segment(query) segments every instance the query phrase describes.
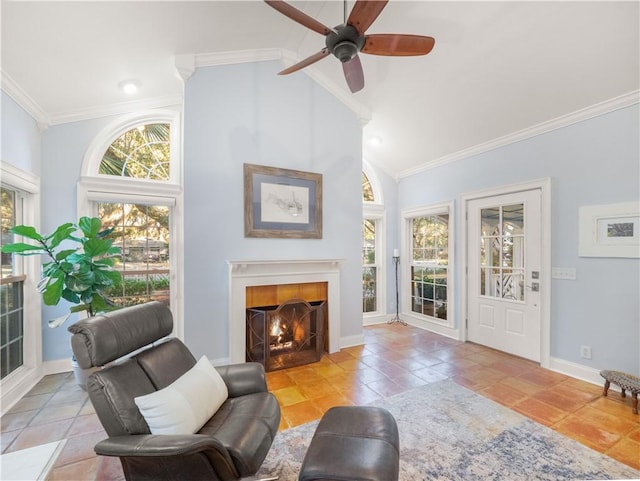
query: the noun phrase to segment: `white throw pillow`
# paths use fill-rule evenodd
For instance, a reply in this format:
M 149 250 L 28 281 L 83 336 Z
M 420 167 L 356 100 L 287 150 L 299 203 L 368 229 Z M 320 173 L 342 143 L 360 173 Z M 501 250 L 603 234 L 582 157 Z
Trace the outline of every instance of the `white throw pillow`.
M 202 356 L 195 366 L 188 371 L 170 385 L 158 391 L 142 396 L 133 399 L 148 425 L 152 434 L 194 434 L 206 423 L 220 407 L 228 397 L 228 390 L 222 378 L 206 357 Z

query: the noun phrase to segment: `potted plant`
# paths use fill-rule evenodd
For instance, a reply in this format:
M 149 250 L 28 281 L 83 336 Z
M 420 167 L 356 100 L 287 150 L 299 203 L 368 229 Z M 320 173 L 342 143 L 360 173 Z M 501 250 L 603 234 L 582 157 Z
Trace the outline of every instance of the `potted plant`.
M 42 276 L 37 286 L 46 305 L 56 305 L 63 299 L 74 304 L 66 315 L 49 321 L 49 327 L 57 327 L 63 324 L 73 313 L 84 312 L 89 316 L 116 308 L 105 296 L 104 291 L 121 281 L 121 273 L 113 268 L 116 257 L 121 254 L 121 248 L 112 245 L 114 240 L 107 238 L 114 228 L 103 230 L 100 218 L 81 217 L 77 223 L 63 223 L 52 234 L 46 235 L 38 233 L 34 227 L 22 225 L 12 227 L 11 232 L 34 243 L 19 242 L 3 245 L 2 252 L 25 256 L 30 255 L 46 255 L 50 260 L 42 264 Z M 83 386 L 81 378 L 79 384 Z

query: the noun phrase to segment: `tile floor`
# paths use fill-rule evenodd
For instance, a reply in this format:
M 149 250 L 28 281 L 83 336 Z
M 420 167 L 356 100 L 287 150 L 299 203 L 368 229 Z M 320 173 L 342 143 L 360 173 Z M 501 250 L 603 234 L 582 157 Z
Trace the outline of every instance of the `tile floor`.
M 534 363 L 470 343 L 463 343 L 414 328 L 396 324 L 365 327 L 365 345 L 346 349 L 331 355 L 325 355 L 319 363 L 268 373 L 267 377 L 269 388 L 277 397 L 282 408 L 281 430 L 320 418 L 330 406 L 367 403 L 416 387 L 448 378 L 615 459 L 640 470 L 640 415 L 632 414 L 630 398 L 622 399 L 615 391 L 605 398 L 600 387 L 543 369 Z M 76 386 L 70 372 L 45 377 L 1 419 L 1 452 L 9 452 L 66 438 L 67 442 L 50 475 L 49 481 L 120 481 L 124 479 L 118 459 L 94 456 L 93 447 L 105 434 L 85 393 Z

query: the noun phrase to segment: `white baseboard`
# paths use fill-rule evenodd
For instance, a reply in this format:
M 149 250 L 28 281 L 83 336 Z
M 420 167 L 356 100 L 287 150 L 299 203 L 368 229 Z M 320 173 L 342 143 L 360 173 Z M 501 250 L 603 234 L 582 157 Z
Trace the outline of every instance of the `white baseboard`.
M 340 349 L 356 346 L 364 345 L 365 341 L 364 334 L 360 334 L 358 335 L 342 337 L 340 339 Z
M 373 316 L 363 317 L 363 326 L 368 326 L 382 324 L 386 323 L 391 317 L 386 315 L 380 315 L 378 316 Z
M 15 381 L 8 379 L 3 380 L 2 387 L 0 391 L 0 415 L 4 415 L 41 380 L 43 376 L 42 367 L 36 368 L 25 369 L 16 375 Z
M 419 328 L 457 340 L 461 340 L 461 334 L 459 329 L 446 326 L 420 318 L 405 314 L 401 314 L 400 318 L 410 325 Z M 392 320 L 392 317 L 388 318 Z
M 71 358 L 66 358 L 64 359 L 55 360 L 51 361 L 47 361 L 43 363 L 43 375 L 48 375 L 60 373 L 65 372 L 72 372 Z
M 36 368 L 28 368 L 16 373 L 15 381 L 8 379 L 3 381 L 0 393 L 0 413 L 3 415 L 8 411 L 23 397 L 46 375 L 72 371 L 71 359 L 69 358 L 51 361 L 46 361 Z
M 549 369 L 553 371 L 597 385 L 604 385 L 604 379 L 599 374 L 601 370 L 592 368 L 572 362 L 557 358 L 551 357 L 550 362 Z M 612 385 L 610 389 L 619 390 Z

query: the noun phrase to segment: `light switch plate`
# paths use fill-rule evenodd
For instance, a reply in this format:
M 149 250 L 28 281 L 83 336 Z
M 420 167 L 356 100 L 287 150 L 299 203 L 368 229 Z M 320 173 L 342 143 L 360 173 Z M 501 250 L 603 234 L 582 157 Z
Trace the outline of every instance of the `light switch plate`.
M 572 280 L 576 280 L 576 268 L 564 267 L 552 267 L 552 279 Z

